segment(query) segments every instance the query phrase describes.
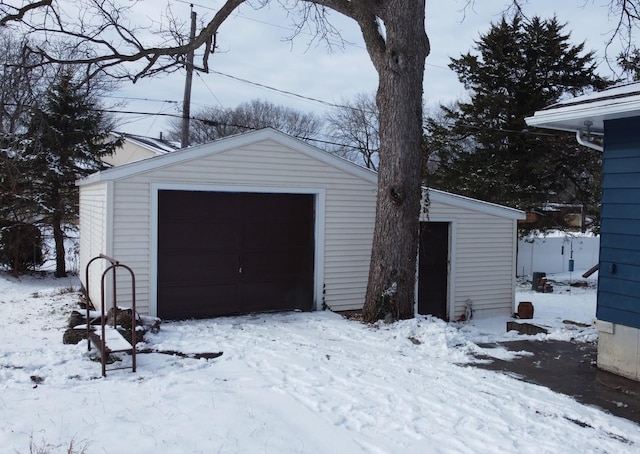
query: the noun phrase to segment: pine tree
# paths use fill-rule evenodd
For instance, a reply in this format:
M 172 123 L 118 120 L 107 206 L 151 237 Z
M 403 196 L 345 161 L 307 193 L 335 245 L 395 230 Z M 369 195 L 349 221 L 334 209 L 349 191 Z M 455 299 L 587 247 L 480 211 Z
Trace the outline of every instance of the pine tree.
M 1 134 L 0 139 L 0 265 L 8 266 L 14 276 L 18 276 L 26 272 L 29 267 L 41 264 L 42 260 L 42 244 L 40 232 L 37 226 L 33 224 L 33 213 L 37 211 L 37 204 L 35 204 L 31 192 L 31 184 L 26 176 L 26 164 L 16 146 L 16 140 L 20 140 L 13 134 Z
M 121 143 L 105 141 L 109 129 L 102 112 L 97 109 L 97 104 L 87 87 L 75 83 L 71 73 L 63 72 L 46 92 L 42 103 L 33 107 L 23 150 L 24 158 L 28 161 L 29 175 L 43 221 L 47 225 L 52 229 L 55 243 L 56 277 L 66 277 L 64 237 L 64 225 L 75 223 L 78 213 L 78 192 L 75 186 L 76 180 L 103 168 L 101 157 L 112 153 Z
M 636 81 L 640 80 L 640 49 L 635 46 L 632 46 L 619 54 L 617 58 L 617 63 L 628 80 L 632 81 Z
M 526 22 L 519 14 L 510 19 L 503 18 L 475 43 L 477 54 L 468 53 L 452 60 L 450 65 L 469 92 L 470 101 L 457 103 L 452 107 L 442 107 L 444 120 L 429 119 L 426 125 L 431 152 L 440 164 L 430 179 L 431 186 L 465 195 L 526 210 L 537 209 L 549 201 L 582 204 L 594 208 L 598 193 L 600 156 L 598 152 L 579 146 L 572 135 L 528 130 L 524 118 L 570 94 L 575 96 L 587 90 L 606 87 L 608 82 L 596 74 L 593 52 L 584 53 L 584 44 L 570 45 L 570 37 L 556 18 L 545 20 L 535 17 Z

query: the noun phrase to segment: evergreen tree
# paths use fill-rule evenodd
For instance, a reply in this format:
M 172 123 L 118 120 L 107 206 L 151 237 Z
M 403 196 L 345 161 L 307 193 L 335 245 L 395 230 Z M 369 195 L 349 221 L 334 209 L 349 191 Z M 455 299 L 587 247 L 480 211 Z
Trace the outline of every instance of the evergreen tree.
M 442 108 L 444 116 L 428 119 L 426 124 L 427 138 L 431 151 L 439 165 L 429 181 L 431 186 L 469 196 L 526 210 L 539 209 L 549 202 L 580 204 L 594 210 L 599 192 L 600 156 L 598 152 L 579 146 L 571 134 L 551 134 L 547 131 L 528 131 L 524 118 L 568 95 L 577 95 L 587 90 L 604 88 L 609 83 L 596 74 L 593 52 L 584 53 L 584 44 L 570 45 L 570 36 L 556 19 L 542 20 L 536 16 L 527 22 L 518 14 L 511 19 L 503 18 L 475 43 L 476 54 L 468 53 L 452 60 L 450 65 L 469 92 L 470 100 Z
M 28 163 L 28 173 L 44 225 L 51 226 L 55 243 L 56 277 L 64 277 L 66 273 L 64 238 L 64 226 L 75 222 L 78 214 L 78 192 L 75 186 L 75 181 L 104 167 L 101 157 L 112 153 L 122 143 L 105 141 L 110 128 L 103 114 L 97 108 L 97 102 L 91 94 L 90 87 L 76 84 L 71 73 L 63 72 L 48 90 L 41 104 L 37 104 L 33 108 L 22 152 L 23 157 Z
M 16 146 L 17 137 L 13 134 L 1 134 L 0 139 L 0 265 L 7 265 L 15 277 L 26 272 L 29 267 L 41 264 L 42 258 L 42 244 L 40 231 L 37 226 L 33 224 L 33 215 L 37 210 L 37 205 L 31 192 L 32 186 L 27 176 L 26 164 Z
M 621 69 L 624 75 L 631 81 L 636 81 L 640 80 L 640 49 L 634 46 L 632 46 L 619 54 L 617 58 L 617 62 Z

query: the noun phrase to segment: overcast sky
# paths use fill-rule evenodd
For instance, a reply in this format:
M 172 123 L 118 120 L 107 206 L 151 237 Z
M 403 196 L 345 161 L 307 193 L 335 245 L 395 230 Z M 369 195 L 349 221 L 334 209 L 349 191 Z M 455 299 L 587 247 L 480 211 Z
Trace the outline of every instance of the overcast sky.
M 374 93 L 377 86 L 377 75 L 366 52 L 359 30 L 354 22 L 337 14 L 332 14 L 332 22 L 347 43 L 344 47 L 336 46 L 330 51 L 323 42 L 310 43 L 311 35 L 301 34 L 292 41 L 285 40 L 291 33 L 291 20 L 275 1 L 272 6 L 257 11 L 244 4 L 221 28 L 218 35 L 218 51 L 210 61 L 211 74 L 194 74 L 192 92 L 192 113 L 205 106 L 234 107 L 243 102 L 258 98 L 304 111 L 311 111 L 321 116 L 331 111 L 331 104 L 340 104 L 351 99 L 358 93 Z M 460 99 L 465 93 L 454 72 L 448 68 L 449 58 L 468 52 L 480 35 L 488 31 L 491 23 L 498 21 L 509 0 L 476 0 L 474 6 L 466 8 L 467 0 L 427 0 L 426 27 L 432 50 L 426 61 L 424 84 L 424 99 L 428 107 Z M 566 27 L 575 42 L 586 41 L 586 49 L 595 51 L 601 60 L 605 54 L 605 47 L 614 25 L 608 14 L 608 0 L 531 0 L 525 9 L 526 14 L 549 18 L 555 14 Z M 120 109 L 153 113 L 181 114 L 184 85 L 184 71 L 171 75 L 141 81 L 135 84 L 125 83 L 112 101 L 128 98 L 127 105 Z M 167 117 L 143 115 L 139 116 L 121 116 L 120 131 L 155 137 L 167 129 Z M 199 20 L 208 20 L 223 0 L 200 0 L 193 5 Z M 183 14 L 185 23 L 189 20 L 189 3 L 173 0 L 173 11 Z M 147 10 L 141 10 L 141 16 L 154 17 L 147 5 L 161 3 L 145 1 Z M 602 76 L 612 73 L 603 61 L 599 68 Z M 273 87 L 281 92 L 259 86 Z

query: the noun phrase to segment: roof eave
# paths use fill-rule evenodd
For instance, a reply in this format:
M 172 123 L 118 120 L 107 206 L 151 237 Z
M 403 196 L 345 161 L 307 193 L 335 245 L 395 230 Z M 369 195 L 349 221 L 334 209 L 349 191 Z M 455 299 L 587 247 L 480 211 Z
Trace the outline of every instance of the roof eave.
M 602 100 L 586 104 L 563 106 L 538 111 L 532 116 L 525 119 L 527 125 L 537 127 L 571 132 L 588 130 L 594 134 L 604 134 L 604 121 L 625 118 L 637 115 L 640 110 L 640 95 L 613 103 L 609 100 Z
M 522 220 L 526 219 L 526 213 L 521 210 L 485 201 L 426 187 L 422 186 L 423 191 L 428 190 L 429 194 L 429 199 L 432 201 L 450 205 L 455 207 L 468 209 L 473 211 L 477 211 L 496 216 L 513 220 Z
M 149 171 L 159 169 L 204 156 L 223 152 L 238 147 L 265 140 L 271 140 L 284 146 L 291 148 L 349 173 L 373 184 L 377 183 L 377 173 L 345 159 L 320 149 L 303 141 L 271 128 L 265 128 L 245 133 L 227 137 L 215 141 L 170 153 L 161 154 L 154 157 L 114 167 L 105 171 L 98 172 L 76 182 L 77 186 L 82 186 L 102 181 L 116 180 Z

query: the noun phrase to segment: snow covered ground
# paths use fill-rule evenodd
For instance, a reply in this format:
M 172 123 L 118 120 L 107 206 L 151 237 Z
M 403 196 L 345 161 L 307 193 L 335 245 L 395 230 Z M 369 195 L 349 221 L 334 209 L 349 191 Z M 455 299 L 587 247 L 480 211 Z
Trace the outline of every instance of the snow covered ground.
M 217 359 L 192 359 L 155 353 L 138 355 L 138 371 L 116 370 L 101 378 L 99 363 L 91 362 L 85 343 L 65 346 L 61 341 L 69 313 L 78 304 L 77 279 L 24 277 L 18 280 L 0 272 L 0 453 L 66 453 L 72 443 L 75 452 L 98 453 L 404 453 L 636 453 L 640 448 L 640 432 L 637 425 L 543 388 L 498 373 L 471 367 L 475 351 L 507 359 L 513 352 L 481 349 L 476 343 L 521 338 L 513 332 L 505 334 L 506 317 L 451 324 L 426 317 L 385 325 L 368 326 L 330 312 L 270 314 L 162 324 L 159 334 L 147 334 L 148 348 L 194 353 L 224 351 Z M 535 308 L 534 322 L 550 327 L 550 333 L 537 338 L 595 340 L 596 329 L 563 324 L 563 320 L 592 323 L 595 313 L 595 290 L 556 285 L 555 294 L 532 293 L 529 283 L 521 285 L 515 301 L 533 301 Z M 570 276 L 550 276 L 564 281 Z M 31 377 L 43 379 L 38 384 Z

